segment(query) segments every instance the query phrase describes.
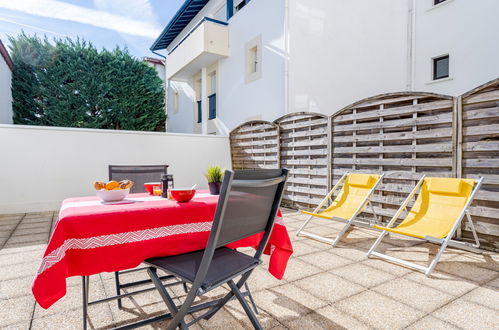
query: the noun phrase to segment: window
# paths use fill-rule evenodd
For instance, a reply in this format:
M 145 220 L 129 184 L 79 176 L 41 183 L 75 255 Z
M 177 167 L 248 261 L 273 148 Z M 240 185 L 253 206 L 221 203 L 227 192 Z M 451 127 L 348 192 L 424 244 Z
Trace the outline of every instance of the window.
M 446 1 L 447 0 L 434 0 L 434 5 L 437 5 Z
M 209 104 L 209 115 L 208 119 L 211 120 L 216 118 L 216 93 L 215 93 L 208 96 Z
M 245 82 L 248 83 L 256 80 L 261 78 L 262 70 L 262 46 L 261 35 L 246 43 L 246 76 Z
M 233 15 L 239 11 L 244 7 L 251 1 L 249 0 L 227 0 L 227 20 L 231 18 Z
M 258 59 L 257 55 L 258 47 L 256 46 L 254 47 L 252 47 L 249 51 L 249 59 L 250 69 L 250 73 L 255 73 L 257 72 L 258 64 Z
M 245 0 L 234 0 L 234 12 L 237 12 L 241 10 L 249 1 Z
M 445 55 L 439 57 L 433 58 L 433 80 L 436 80 L 445 78 L 449 77 L 449 55 Z

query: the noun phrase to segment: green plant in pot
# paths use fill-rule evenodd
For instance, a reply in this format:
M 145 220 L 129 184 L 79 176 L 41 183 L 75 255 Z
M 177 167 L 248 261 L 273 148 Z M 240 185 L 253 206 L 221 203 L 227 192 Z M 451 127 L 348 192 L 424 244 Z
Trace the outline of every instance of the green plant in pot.
M 224 172 L 218 165 L 216 165 L 208 167 L 207 171 L 205 174 L 206 179 L 207 179 L 210 192 L 210 194 L 215 195 L 219 195 L 220 191 L 220 187 L 223 180 Z

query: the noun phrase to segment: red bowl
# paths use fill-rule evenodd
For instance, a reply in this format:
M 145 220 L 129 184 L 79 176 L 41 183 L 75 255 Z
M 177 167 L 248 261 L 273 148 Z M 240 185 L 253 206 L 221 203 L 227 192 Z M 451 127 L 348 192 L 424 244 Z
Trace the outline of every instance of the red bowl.
M 148 183 L 144 183 L 144 187 L 147 192 L 152 195 L 153 195 L 153 187 L 156 186 L 161 186 L 161 183 L 159 182 L 146 182 Z
M 169 191 L 174 199 L 178 202 L 187 202 L 191 200 L 194 197 L 196 190 L 188 189 L 171 189 L 173 190 L 169 190 Z

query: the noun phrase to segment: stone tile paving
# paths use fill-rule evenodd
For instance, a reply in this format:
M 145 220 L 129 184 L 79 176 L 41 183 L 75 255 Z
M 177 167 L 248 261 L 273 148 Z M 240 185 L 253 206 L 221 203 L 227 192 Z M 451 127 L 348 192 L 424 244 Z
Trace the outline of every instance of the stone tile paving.
M 268 259 L 254 273 L 249 283 L 260 312 L 258 317 L 265 329 L 499 329 L 499 255 L 492 253 L 475 254 L 454 249 L 448 250 L 431 278 L 427 278 L 419 272 L 377 259 L 366 259 L 366 251 L 377 236 L 375 232 L 365 229 L 355 229 L 349 232 L 338 247 L 333 248 L 328 244 L 293 235 L 305 218 L 293 210 L 284 210 L 285 220 L 296 251 L 290 262 L 284 280 L 278 281 L 265 270 Z M 0 329 L 81 329 L 81 278 L 68 278 L 68 294 L 48 310 L 38 307 L 31 294 L 31 283 L 47 243 L 57 212 L 43 212 L 24 214 L 0 215 Z M 163 313 L 166 307 L 156 291 L 151 291 L 123 300 L 124 309 L 120 310 L 114 301 L 89 307 L 89 323 L 91 329 L 107 329 Z M 391 255 L 424 264 L 437 252 L 434 245 L 392 235 L 379 248 Z M 202 321 L 192 329 L 252 329 L 251 325 L 237 301 L 232 301 L 218 314 L 208 321 Z M 91 277 L 90 295 L 93 299 L 114 295 L 113 274 L 104 273 Z M 333 237 L 342 225 L 318 220 L 311 225 L 310 231 Z M 144 279 L 147 275 L 143 272 L 124 275 L 125 280 Z M 227 288 L 220 288 L 209 293 L 209 297 L 218 297 L 227 292 Z M 184 294 L 180 288 L 173 288 L 178 304 Z M 151 329 L 164 329 L 164 321 L 145 328 Z

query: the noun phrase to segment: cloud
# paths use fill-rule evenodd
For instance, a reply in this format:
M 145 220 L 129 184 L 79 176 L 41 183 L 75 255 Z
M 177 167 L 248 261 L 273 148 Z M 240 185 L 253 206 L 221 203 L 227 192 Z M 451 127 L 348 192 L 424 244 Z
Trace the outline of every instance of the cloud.
M 106 5 L 106 1 L 95 1 L 103 3 L 102 8 L 115 12 L 124 3 L 130 5 L 123 7 L 125 10 L 135 7 L 135 12 L 128 11 L 127 15 L 111 13 L 105 10 L 88 8 L 68 3 L 52 0 L 0 0 L 0 8 L 17 11 L 32 15 L 75 22 L 101 28 L 112 30 L 123 34 L 154 39 L 158 36 L 161 30 L 155 21 L 148 21 L 154 18 L 152 8 L 147 9 L 148 1 L 139 1 L 139 5 L 133 6 L 131 1 L 108 1 L 109 5 Z M 140 4 L 145 5 L 145 7 L 140 7 Z M 141 13 L 146 17 L 140 17 Z
M 93 0 L 94 5 L 97 10 L 113 13 L 131 19 L 146 21 L 158 27 L 158 31 L 160 31 L 159 27 L 158 18 L 149 0 Z M 119 33 L 120 37 L 126 42 L 128 48 L 133 51 L 139 53 L 150 47 L 151 41 L 143 38 L 123 33 Z M 160 34 L 158 33 L 153 37 L 155 38 Z
M 71 37 L 70 35 L 64 34 L 54 31 L 42 28 L 34 25 L 26 24 L 17 21 L 4 18 L 0 17 L 0 21 L 2 21 L 8 23 L 13 24 L 37 31 L 43 32 L 61 37 Z

